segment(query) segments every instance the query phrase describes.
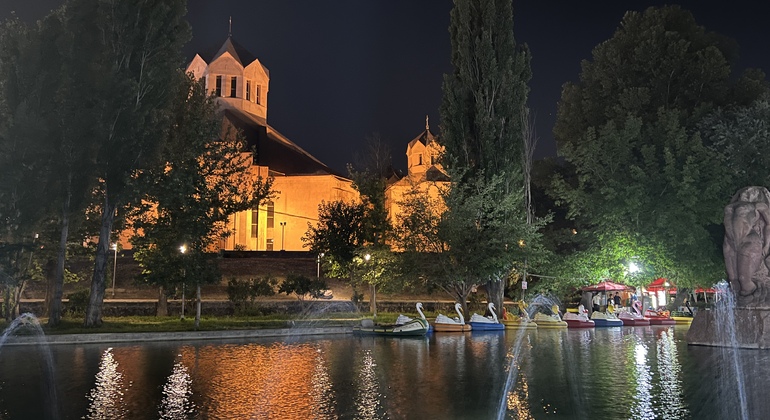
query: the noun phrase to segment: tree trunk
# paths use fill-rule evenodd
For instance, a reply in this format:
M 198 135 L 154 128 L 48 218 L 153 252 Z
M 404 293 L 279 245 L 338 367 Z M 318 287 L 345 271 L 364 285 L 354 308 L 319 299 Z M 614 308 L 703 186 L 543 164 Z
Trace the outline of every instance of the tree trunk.
M 158 303 L 157 307 L 156 316 L 161 317 L 168 316 L 168 300 L 167 295 L 163 286 L 160 286 L 159 289 Z
M 26 285 L 26 281 L 21 281 L 18 287 L 15 288 L 14 292 L 13 305 L 11 311 L 13 319 L 15 319 L 20 316 L 20 300 Z
M 495 305 L 497 312 L 498 317 L 501 317 L 504 299 L 504 295 L 505 285 L 504 281 L 496 277 L 491 278 L 486 284 L 487 296 L 487 300 Z
M 116 206 L 108 200 L 110 199 L 105 192 L 104 206 L 103 206 L 99 239 L 96 253 L 94 270 L 91 284 L 89 302 L 85 319 L 84 326 L 89 327 L 97 327 L 102 325 L 102 315 L 103 303 L 105 292 L 105 277 L 107 261 L 107 253 L 109 249 L 111 231 L 114 219 Z
M 63 203 L 62 218 L 59 247 L 57 258 L 56 269 L 51 290 L 51 295 L 48 304 L 48 326 L 55 326 L 61 323 L 61 318 L 64 272 L 66 257 L 66 249 L 69 225 L 69 194 Z
M 376 317 L 376 287 L 373 283 L 370 286 L 370 312 L 374 315 L 372 316 Z
M 11 295 L 11 290 L 12 286 L 6 285 L 4 289 L 4 293 L 3 312 L 5 320 L 9 323 L 13 321 L 11 317 L 10 305 Z
M 194 324 L 196 329 L 199 327 L 201 314 L 201 289 L 200 284 L 197 284 L 196 291 L 196 309 L 195 324 Z

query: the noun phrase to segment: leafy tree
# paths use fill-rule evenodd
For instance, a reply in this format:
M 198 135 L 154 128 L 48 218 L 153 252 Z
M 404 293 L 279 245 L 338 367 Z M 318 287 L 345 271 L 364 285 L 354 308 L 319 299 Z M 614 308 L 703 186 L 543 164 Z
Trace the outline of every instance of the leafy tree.
M 15 19 L 4 22 L 0 28 L 0 283 L 4 292 L 3 297 L 4 315 L 7 320 L 17 317 L 19 299 L 27 282 L 40 275 L 38 262 L 33 259 L 33 251 L 41 243 L 37 239 L 44 225 L 49 221 L 51 160 L 54 156 L 48 143 L 56 126 L 52 122 L 56 109 L 46 98 L 50 94 L 51 80 L 56 78 L 55 72 L 46 67 L 43 53 L 46 49 L 43 30 L 37 26 L 29 27 Z
M 587 259 L 608 264 L 603 270 L 623 263 L 620 256 L 637 255 L 654 252 L 648 259 L 661 265 L 654 267 L 656 274 L 678 279 L 682 286 L 721 276 L 723 269 L 716 242 L 721 240 L 715 227 L 721 224 L 722 208 L 732 194 L 729 180 L 719 155 L 710 148 L 696 128 L 698 122 L 716 106 L 756 99 L 762 92 L 755 73 L 746 74 L 736 85 L 729 80 L 735 49 L 733 43 L 698 26 L 691 14 L 676 6 L 647 9 L 644 13 L 628 12 L 612 38 L 593 49 L 593 61 L 583 61 L 579 84 L 565 84 L 554 131 L 560 153 L 574 171 L 574 176 L 560 177 L 554 184 L 557 202 L 567 205 L 583 244 L 578 247 L 585 252 L 601 252 L 621 244 L 627 247 L 613 263 L 601 255 Z M 583 255 L 575 255 L 576 259 L 586 261 Z
M 513 34 L 513 15 L 511 2 L 500 0 L 457 0 L 451 14 L 450 29 L 453 73 L 445 76 L 443 89 L 444 95 L 441 107 L 442 125 L 442 142 L 446 149 L 443 160 L 456 187 L 455 199 L 447 203 L 447 212 L 464 213 L 468 208 L 456 208 L 452 205 L 465 205 L 465 199 L 471 200 L 470 208 L 476 207 L 475 198 L 466 195 L 482 184 L 492 202 L 519 202 L 494 216 L 501 218 L 499 227 L 527 222 L 520 217 L 525 213 L 523 198 L 524 181 L 521 168 L 523 148 L 522 127 L 523 119 L 521 115 L 529 90 L 527 84 L 531 76 L 528 48 L 517 48 Z M 489 299 L 501 309 L 506 278 L 513 267 L 512 262 L 493 259 L 498 265 L 494 274 L 486 270 Z M 471 267 L 465 267 L 469 273 L 476 271 Z M 495 191 L 487 190 L 494 185 Z M 483 266 L 489 263 L 479 261 Z
M 305 300 L 308 296 L 313 299 L 317 299 L 323 296 L 324 292 L 328 287 L 324 281 L 319 279 L 312 279 L 306 276 L 295 274 L 288 274 L 286 278 L 281 284 L 279 288 L 279 293 L 284 293 L 287 295 L 294 294 L 302 304 L 304 310 L 306 306 Z
M 89 138 L 95 149 L 95 168 L 99 181 L 101 222 L 91 287 L 90 300 L 85 321 L 85 326 L 97 326 L 101 324 L 101 312 L 104 295 L 108 248 L 117 208 L 128 201 L 132 189 L 126 187 L 137 172 L 150 166 L 156 158 L 168 117 L 167 113 L 176 71 L 182 62 L 181 47 L 189 38 L 189 28 L 183 17 L 186 11 L 184 0 L 175 0 L 160 2 L 129 2 L 114 0 L 70 0 L 66 6 L 65 31 L 72 34 L 72 54 L 71 67 L 67 73 L 72 79 L 71 89 L 89 93 L 82 105 L 72 116 L 77 121 L 89 121 L 91 125 Z
M 262 179 L 250 170 L 251 155 L 243 152 L 243 141 L 236 133 L 225 133 L 225 139 L 219 140 L 221 120 L 217 115 L 216 97 L 206 95 L 205 87 L 191 75 L 185 75 L 174 100 L 171 119 L 161 153 L 163 160 L 159 165 L 149 168 L 137 176 L 137 184 L 144 193 L 135 213 L 133 223 L 134 231 L 142 233 L 133 238 L 144 280 L 167 289 L 182 283 L 195 285 L 200 291 L 200 284 L 218 282 L 220 278 L 216 265 L 205 253 L 215 242 L 228 236 L 227 221 L 232 214 L 258 207 L 262 201 L 271 197 L 271 181 Z M 168 264 L 181 258 L 188 264 L 210 264 L 211 268 L 201 271 L 187 271 L 187 276 L 167 275 Z M 182 257 L 178 250 L 183 244 L 187 251 Z M 196 324 L 199 316 L 196 312 Z
M 308 223 L 308 229 L 302 239 L 303 243 L 315 253 L 324 253 L 323 263 L 330 277 L 352 277 L 352 265 L 359 249 L 365 245 L 366 241 L 364 226 L 366 211 L 364 203 L 348 203 L 341 201 L 319 203 L 319 222 L 314 226 Z
M 399 241 L 404 250 L 400 256 L 402 269 L 398 274 L 407 280 L 416 278 L 422 280 L 428 288 L 438 288 L 447 293 L 463 305 L 463 311 L 467 314 L 467 298 L 474 288 L 514 264 L 521 264 L 529 254 L 537 258 L 536 250 L 540 248 L 537 232 L 539 224 L 527 225 L 525 212 L 513 209 L 523 210 L 522 196 L 511 194 L 504 196 L 505 201 L 497 201 L 500 179 L 494 177 L 489 183 L 477 178 L 474 183 L 453 183 L 449 188 L 442 190 L 440 199 L 433 199 L 423 190 L 413 189 L 400 204 L 402 211 L 397 230 Z M 521 219 L 513 221 L 504 215 L 517 214 Z M 449 210 L 442 211 L 444 203 Z
M 744 187 L 753 185 L 766 186 L 770 185 L 770 157 L 767 152 L 770 148 L 770 102 L 766 99 L 760 99 L 746 106 L 725 109 L 721 108 L 716 110 L 697 125 L 710 149 L 718 155 L 732 181 L 732 192 Z
M 375 251 L 379 258 L 375 258 L 372 264 L 381 264 L 392 259 L 387 257 L 389 250 L 386 244 L 392 230 L 385 202 L 385 190 L 387 186 L 387 180 L 392 171 L 390 149 L 377 134 L 367 138 L 365 154 L 356 156 L 354 165 L 348 165 L 348 171 L 353 183 L 354 188 L 359 191 L 365 210 L 363 226 L 365 241 L 374 248 L 364 251 L 370 254 Z M 376 286 L 384 280 L 381 276 L 373 277 L 373 273 L 364 273 L 363 280 L 370 285 L 370 311 L 376 314 Z

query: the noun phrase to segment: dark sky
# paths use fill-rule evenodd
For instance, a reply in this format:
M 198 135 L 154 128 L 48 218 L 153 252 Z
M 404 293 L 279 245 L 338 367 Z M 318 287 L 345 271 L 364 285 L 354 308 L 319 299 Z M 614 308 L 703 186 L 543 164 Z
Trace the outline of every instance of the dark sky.
M 193 29 L 193 39 L 185 50 L 187 56 L 217 48 L 225 41 L 228 31 L 228 17 L 233 16 L 233 38 L 256 55 L 271 73 L 268 123 L 325 163 L 342 172 L 354 153 L 362 151 L 367 137 L 377 133 L 391 146 L 395 166 L 404 170 L 406 144 L 423 130 L 425 115 L 430 115 L 431 129 L 438 134 L 442 76 L 450 71 L 449 13 L 452 0 L 189 0 L 188 19 Z M 577 80 L 581 60 L 589 57 L 594 46 L 611 37 L 626 10 L 642 10 L 650 6 L 671 3 L 663 1 L 620 1 L 529 0 L 514 2 L 514 31 L 517 42 L 528 44 L 533 54 L 529 106 L 536 112 L 539 141 L 536 158 L 556 155 L 551 131 L 563 83 Z M 770 26 L 767 22 L 770 7 L 761 1 L 735 0 L 727 2 L 693 0 L 675 2 L 693 13 L 697 21 L 707 29 L 734 38 L 741 47 L 740 67 L 770 68 Z M 6 19 L 13 10 L 23 20 L 31 21 L 42 17 L 62 0 L 0 0 L 0 19 Z

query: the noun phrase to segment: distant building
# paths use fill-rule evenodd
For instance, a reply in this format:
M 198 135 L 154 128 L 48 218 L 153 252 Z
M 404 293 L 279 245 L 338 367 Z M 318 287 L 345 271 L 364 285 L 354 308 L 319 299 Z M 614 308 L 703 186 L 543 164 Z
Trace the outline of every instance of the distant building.
M 431 200 L 439 200 L 441 191 L 449 186 L 449 177 L 439 162 L 440 157 L 444 150 L 431 130 L 426 116 L 426 123 L 425 130 L 419 135 L 408 143 L 406 152 L 408 169 L 407 175 L 402 178 L 392 177 L 389 181 L 385 192 L 386 206 L 391 223 L 397 226 L 402 210 L 400 204 L 409 192 L 415 190 L 427 194 Z
M 277 131 L 267 123 L 268 99 L 270 76 L 268 69 L 255 57 L 229 36 L 220 49 L 209 58 L 196 54 L 185 70 L 199 79 L 204 79 L 207 91 L 219 97 L 223 115 L 223 129 L 233 127 L 242 131 L 249 147 L 254 150 L 252 171 L 261 175 L 274 177 L 273 190 L 277 192 L 276 197 L 259 208 L 233 215 L 230 219 L 230 228 L 234 233 L 220 244 L 222 250 L 304 250 L 301 238 L 308 229 L 308 223 L 315 224 L 318 219 L 318 205 L 323 201 L 356 201 L 359 197 L 350 180 L 334 171 Z

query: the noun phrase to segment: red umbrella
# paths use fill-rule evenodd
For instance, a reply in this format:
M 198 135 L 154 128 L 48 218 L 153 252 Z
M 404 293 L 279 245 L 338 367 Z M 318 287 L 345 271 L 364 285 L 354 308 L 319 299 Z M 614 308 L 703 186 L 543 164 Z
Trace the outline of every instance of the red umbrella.
M 606 291 L 620 291 L 631 290 L 632 288 L 628 286 L 616 283 L 609 281 L 604 281 L 595 285 L 587 286 L 580 289 L 583 291 L 593 292 Z

